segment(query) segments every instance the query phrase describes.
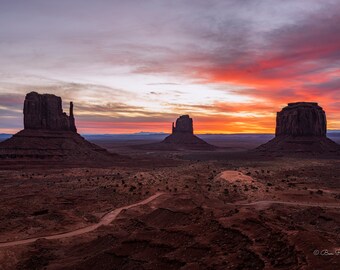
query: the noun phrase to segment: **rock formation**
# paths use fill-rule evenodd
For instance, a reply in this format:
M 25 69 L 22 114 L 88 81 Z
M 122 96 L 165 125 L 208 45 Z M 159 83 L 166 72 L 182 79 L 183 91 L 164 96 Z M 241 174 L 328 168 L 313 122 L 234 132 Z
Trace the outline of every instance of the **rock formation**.
M 69 118 L 69 125 L 70 131 L 74 132 L 78 132 L 77 131 L 75 124 L 75 120 L 73 112 L 73 102 L 70 102 L 70 110 L 69 115 L 70 113 Z
M 70 116 L 67 116 L 63 111 L 62 106 L 62 102 L 61 98 L 54 95 L 48 94 L 39 94 L 35 92 L 30 92 L 32 93 L 27 94 L 24 102 L 24 129 L 46 130 L 65 131 L 70 131 L 77 132 L 75 125 L 75 122 L 73 114 L 73 102 L 70 103 Z
M 339 145 L 326 137 L 327 127 L 326 116 L 325 112 L 317 103 L 311 102 L 298 102 L 294 103 L 290 103 L 279 112 L 277 113 L 275 138 L 267 143 L 262 145 L 257 148 L 258 151 L 267 153 L 271 152 L 280 155 L 287 153 L 295 154 L 304 153 L 311 153 L 316 154 L 337 152 L 339 149 Z
M 326 116 L 324 111 L 317 103 L 305 102 L 298 102 L 296 103 L 289 103 L 287 107 L 283 108 L 280 112 L 277 113 L 276 126 L 276 136 L 288 135 L 293 136 L 326 136 L 327 129 L 326 126 Z
M 49 94 L 39 94 L 35 92 L 27 93 L 24 103 L 24 129 L 13 136 L 9 139 L 0 143 L 0 160 L 5 161 L 16 160 L 22 160 L 29 162 L 36 160 L 54 161 L 73 163 L 80 163 L 96 161 L 101 162 L 110 162 L 114 156 L 119 156 L 111 154 L 104 149 L 87 141 L 77 133 L 73 111 L 73 104 L 71 101 L 69 116 L 63 112 L 61 98 L 57 96 Z
M 181 115 L 176 121 L 176 127 L 173 122 L 172 125 L 172 134 L 179 133 L 188 133 L 193 134 L 193 122 L 192 118 L 189 117 L 189 115 Z
M 193 130 L 193 120 L 187 115 L 181 115 L 176 121 L 176 125 L 172 122 L 172 134 L 166 137 L 162 142 L 138 146 L 138 148 L 142 149 L 157 150 L 170 150 L 168 151 L 185 149 L 188 150 L 214 150 L 216 147 L 207 143 L 203 140 L 194 135 Z

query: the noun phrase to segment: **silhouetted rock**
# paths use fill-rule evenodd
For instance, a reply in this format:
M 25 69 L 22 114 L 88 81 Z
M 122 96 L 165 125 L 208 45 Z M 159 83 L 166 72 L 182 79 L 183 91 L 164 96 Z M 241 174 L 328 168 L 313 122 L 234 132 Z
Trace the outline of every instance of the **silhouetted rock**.
M 48 94 L 39 94 L 35 92 L 30 92 L 32 93 L 27 94 L 24 102 L 24 129 L 45 130 L 68 131 L 76 132 L 75 122 L 73 114 L 73 102 L 70 103 L 70 116 L 68 116 L 63 112 L 62 107 L 62 101 L 60 97 L 54 95 Z
M 275 138 L 255 149 L 266 154 L 270 153 L 277 156 L 288 154 L 314 154 L 314 155 L 327 153 L 330 154 L 339 153 L 339 145 L 333 141 L 326 137 L 327 127 L 326 115 L 324 111 L 317 103 L 309 102 L 299 102 L 295 103 L 290 103 L 277 114 L 276 123 L 276 134 Z
M 172 129 L 172 134 L 177 133 L 186 133 L 193 134 L 193 122 L 192 118 L 189 117 L 189 115 L 181 115 L 176 121 L 176 125 L 175 127 L 173 122 Z
M 187 115 L 181 115 L 176 121 L 176 127 L 173 122 L 172 127 L 172 134 L 165 138 L 162 143 L 164 144 L 173 145 L 172 147 L 176 148 L 197 149 L 214 149 L 215 147 L 209 144 L 203 140 L 199 138 L 193 134 L 193 120 Z
M 73 112 L 73 102 L 70 102 L 70 113 L 69 117 L 70 131 L 77 132 L 77 130 L 75 124 L 75 120 Z
M 105 149 L 87 141 L 77 133 L 73 111 L 73 102 L 70 103 L 70 115 L 68 116 L 62 111 L 62 101 L 60 97 L 49 94 L 39 94 L 34 91 L 26 95 L 24 106 L 24 130 L 17 133 L 10 138 L 0 143 L 0 158 L 3 162 L 4 160 L 18 162 L 18 160 L 25 163 L 35 161 L 39 163 L 43 161 L 54 161 L 80 164 L 91 162 L 98 162 L 100 166 L 104 163 L 110 163 L 114 157 L 122 157 L 115 154 L 108 153 Z
M 327 129 L 326 126 L 326 116 L 324 111 L 317 103 L 307 102 L 299 102 L 295 103 L 289 103 L 287 107 L 283 108 L 280 112 L 277 113 L 276 136 L 286 135 L 297 136 L 326 136 Z
M 104 149 L 94 144 L 89 142 L 77 133 L 69 131 L 57 131 L 24 129 L 11 137 L 11 138 L 0 143 L 0 159 L 11 160 L 19 160 L 34 161 L 32 160 L 49 161 L 47 160 L 81 163 L 88 161 L 109 161 L 113 156 Z
M 168 151 L 177 150 L 212 150 L 216 149 L 216 147 L 207 143 L 193 134 L 193 120 L 187 115 L 181 115 L 176 121 L 176 125 L 172 124 L 172 134 L 166 137 L 162 142 L 158 143 L 149 144 L 143 145 L 138 146 L 139 149 L 158 150 L 170 150 Z

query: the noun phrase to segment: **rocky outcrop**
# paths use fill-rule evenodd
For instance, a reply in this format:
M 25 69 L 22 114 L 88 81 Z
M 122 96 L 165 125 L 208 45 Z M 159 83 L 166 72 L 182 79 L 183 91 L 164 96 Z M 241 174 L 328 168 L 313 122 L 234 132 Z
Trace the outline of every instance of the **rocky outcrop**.
M 69 121 L 70 131 L 77 132 L 76 126 L 75 124 L 75 120 L 73 112 L 73 102 L 70 102 L 70 110 Z
M 326 116 L 324 111 L 317 103 L 307 102 L 299 102 L 295 103 L 289 103 L 287 107 L 283 108 L 280 112 L 277 113 L 276 126 L 276 136 L 288 135 L 295 136 L 321 136 L 325 137 L 327 129 L 326 126 Z
M 109 162 L 115 155 L 109 153 L 104 149 L 94 144 L 89 142 L 77 133 L 69 131 L 58 131 L 42 130 L 24 129 L 11 137 L 11 138 L 0 143 L 0 158 L 1 162 L 13 160 L 15 162 L 21 162 L 25 163 L 36 162 L 42 164 L 44 161 L 49 162 L 53 161 L 57 163 L 51 165 L 56 165 L 63 162 L 70 163 L 79 164 L 95 162 L 101 162 L 97 165 L 101 165 L 104 162 Z
M 170 145 L 170 147 L 179 148 L 179 149 L 183 148 L 190 149 L 213 149 L 214 147 L 203 140 L 199 138 L 193 134 L 193 120 L 187 115 L 181 115 L 176 121 L 176 125 L 172 124 L 172 134 L 165 138 L 162 143 L 165 145 Z
M 212 150 L 216 149 L 216 147 L 207 143 L 203 140 L 193 134 L 193 119 L 188 116 L 190 115 L 182 115 L 176 120 L 176 124 L 172 123 L 172 134 L 166 137 L 162 142 L 144 145 L 137 146 L 138 149 L 153 150 L 177 151 L 180 150 Z
M 122 156 L 109 153 L 105 149 L 87 141 L 77 133 L 73 111 L 73 104 L 71 101 L 69 116 L 62 111 L 62 101 L 60 97 L 49 94 L 39 94 L 34 91 L 26 95 L 24 106 L 24 129 L 11 137 L 11 138 L 0 143 L 0 156 L 1 164 L 7 163 L 16 165 L 25 164 L 34 164 L 41 165 L 45 162 L 52 166 L 66 163 L 70 165 L 86 164 L 95 162 L 96 166 L 102 166 L 105 164 L 112 164 L 112 161 L 123 160 Z
M 66 131 L 70 131 L 77 132 L 73 112 L 73 102 L 70 103 L 70 116 L 63 112 L 62 105 L 62 101 L 60 97 L 50 94 L 39 94 L 35 92 L 30 92 L 32 93 L 27 94 L 24 103 L 24 129 L 43 130 Z
M 193 122 L 192 118 L 189 117 L 189 115 L 181 115 L 176 121 L 176 127 L 173 122 L 172 127 L 172 134 L 177 133 L 186 133 L 193 134 Z
M 281 156 L 287 154 L 291 155 L 308 154 L 316 155 L 323 154 L 339 154 L 340 148 L 338 144 L 326 137 L 327 127 L 326 115 L 324 110 L 317 103 L 311 102 L 298 102 L 294 103 L 290 103 L 279 112 L 277 113 L 275 138 L 257 148 L 256 151 L 263 153 L 265 155 L 269 154 L 277 156 Z

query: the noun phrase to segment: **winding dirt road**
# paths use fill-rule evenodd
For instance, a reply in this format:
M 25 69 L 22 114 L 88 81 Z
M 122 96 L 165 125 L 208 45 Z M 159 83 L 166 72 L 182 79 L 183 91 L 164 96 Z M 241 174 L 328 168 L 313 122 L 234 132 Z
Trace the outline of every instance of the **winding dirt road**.
M 51 235 L 32 238 L 7 242 L 0 242 L 0 247 L 9 247 L 18 245 L 22 245 L 31 243 L 39 239 L 46 239 L 50 240 L 55 239 L 59 239 L 76 236 L 90 232 L 95 230 L 99 227 L 103 225 L 108 225 L 117 218 L 117 217 L 121 212 L 123 210 L 129 209 L 138 206 L 147 204 L 160 196 L 165 193 L 159 192 L 146 199 L 137 203 L 126 206 L 121 207 L 114 210 L 104 215 L 98 223 L 82 228 L 72 231 L 64 233 L 56 234 Z M 311 207 L 334 208 L 340 209 L 340 204 L 336 204 L 318 203 L 320 204 L 312 203 L 302 203 L 296 202 L 278 201 L 274 201 L 259 201 L 247 203 L 236 202 L 234 203 L 227 203 L 227 205 L 240 206 L 257 206 L 261 208 L 264 208 L 268 207 L 272 204 L 279 204 L 295 206 Z
M 39 239 L 46 239 L 50 240 L 55 239 L 59 239 L 76 236 L 90 232 L 95 230 L 99 227 L 103 225 L 108 225 L 115 220 L 122 210 L 126 210 L 134 207 L 147 204 L 162 195 L 163 193 L 159 192 L 144 200 L 130 205 L 121 207 L 111 211 L 104 215 L 98 223 L 82 228 L 72 231 L 64 233 L 56 234 L 47 236 L 43 236 L 26 239 L 22 240 L 18 240 L 9 242 L 4 242 L 0 243 L 0 247 L 9 247 L 19 245 L 28 244 L 34 242 Z

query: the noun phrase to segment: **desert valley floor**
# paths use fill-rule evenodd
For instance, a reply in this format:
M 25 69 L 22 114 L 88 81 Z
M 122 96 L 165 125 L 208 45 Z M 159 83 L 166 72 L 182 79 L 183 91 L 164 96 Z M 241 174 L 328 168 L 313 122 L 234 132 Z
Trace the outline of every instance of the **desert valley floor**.
M 53 163 L 36 166 L 28 165 L 23 162 L 12 167 L 7 164 L 0 166 L 0 269 L 204 269 L 340 269 L 340 216 L 340 159 L 312 156 L 307 158 L 254 156 L 245 151 L 255 146 L 258 142 L 245 141 L 232 143 L 236 148 L 230 147 L 229 143 L 211 142 L 226 147 L 216 151 L 145 151 L 134 147 L 136 142 L 114 142 L 108 140 L 94 142 L 124 157 L 112 166 L 77 166 L 63 167 Z

